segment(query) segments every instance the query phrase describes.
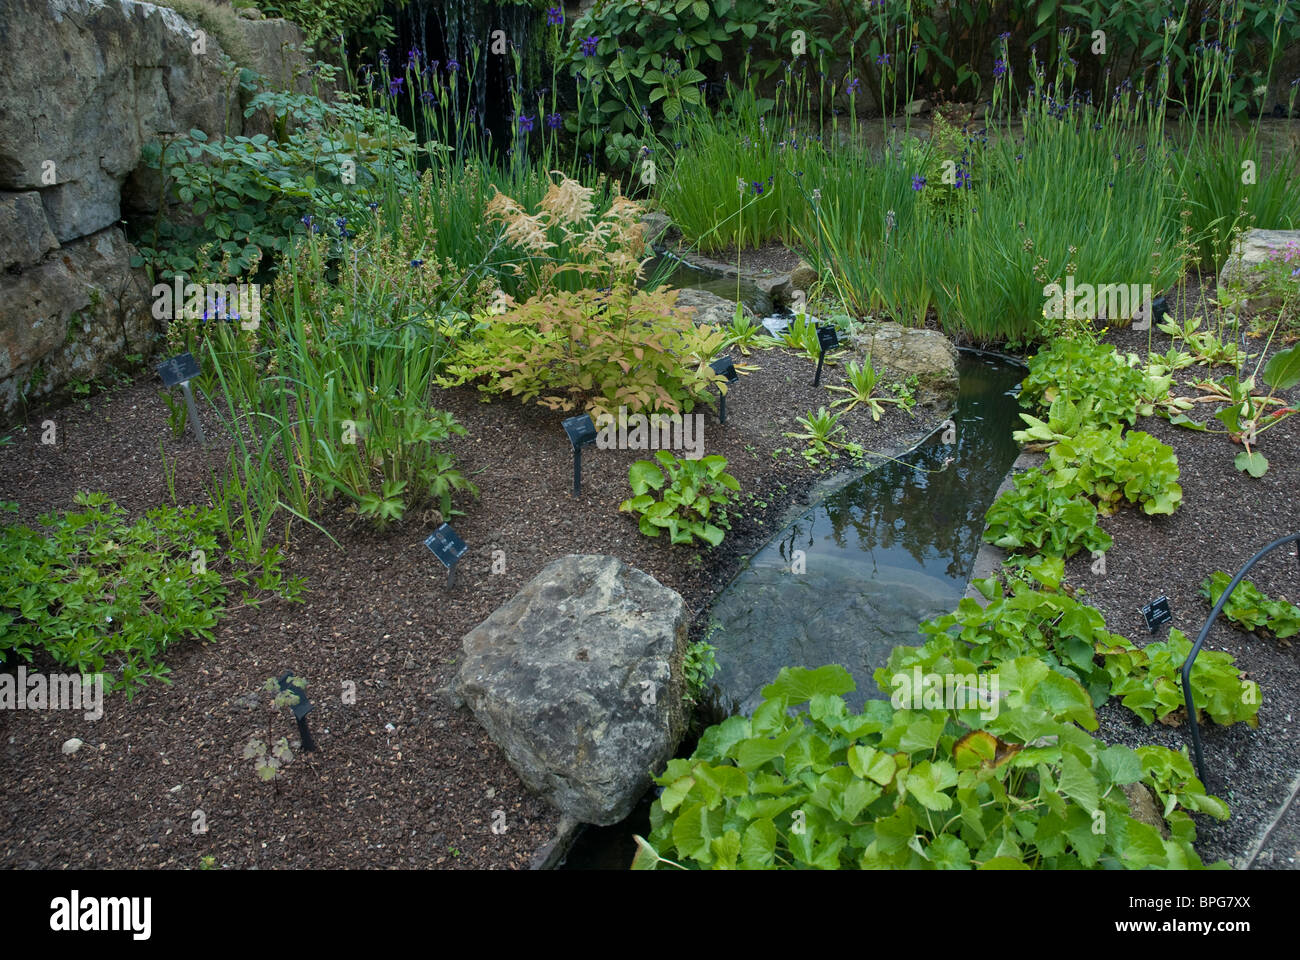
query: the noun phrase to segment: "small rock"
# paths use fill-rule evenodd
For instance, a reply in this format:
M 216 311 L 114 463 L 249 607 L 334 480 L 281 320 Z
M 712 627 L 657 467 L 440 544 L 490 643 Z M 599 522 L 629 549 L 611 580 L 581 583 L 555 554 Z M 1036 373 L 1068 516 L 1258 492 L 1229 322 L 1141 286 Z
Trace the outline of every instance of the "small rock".
M 83 741 L 75 737 L 66 741 L 62 746 L 62 754 L 69 755 L 76 753 L 83 745 Z
M 667 215 L 657 212 L 652 212 L 644 215 L 641 219 L 645 235 L 645 242 L 652 245 L 662 239 L 671 225 L 671 220 Z
M 676 308 L 691 308 L 695 311 L 693 319 L 696 325 L 729 326 L 735 318 L 736 302 L 706 291 L 692 288 L 679 289 L 676 304 Z M 750 319 L 754 319 L 752 312 L 746 307 L 744 312 Z
M 804 261 L 800 261 L 790 272 L 790 285 L 795 290 L 809 291 L 819 279 L 819 274 L 812 266 Z
M 910 116 L 914 116 L 929 111 L 931 107 L 930 101 L 923 99 L 917 99 L 908 103 L 905 109 L 905 113 Z
M 1131 816 L 1138 821 L 1154 827 L 1158 830 L 1163 838 L 1168 839 L 1169 835 L 1168 828 L 1150 791 L 1141 783 L 1122 784 L 1122 789 L 1129 803 Z
M 1259 268 L 1269 259 L 1272 251 L 1285 249 L 1289 243 L 1300 243 L 1300 230 L 1269 230 L 1252 228 L 1243 235 L 1224 264 L 1218 277 L 1219 295 L 1220 301 L 1229 293 L 1225 288 L 1233 281 L 1240 283 L 1249 299 L 1245 312 L 1253 313 L 1274 311 L 1282 307 L 1282 299 L 1276 296 L 1252 296 L 1262 285 L 1263 275 Z

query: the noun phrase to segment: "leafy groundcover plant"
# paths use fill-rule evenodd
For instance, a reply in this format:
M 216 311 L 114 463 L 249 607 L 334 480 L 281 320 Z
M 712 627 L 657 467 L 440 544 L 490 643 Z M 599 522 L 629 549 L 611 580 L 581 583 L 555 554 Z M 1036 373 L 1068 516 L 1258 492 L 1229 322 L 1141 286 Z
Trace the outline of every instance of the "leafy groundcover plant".
M 975 709 L 897 709 L 887 700 L 870 700 L 861 714 L 850 712 L 842 696 L 855 688 L 843 667 L 784 668 L 751 719 L 737 715 L 706 731 L 690 759 L 673 759 L 656 782 L 665 789 L 652 806 L 650 838 L 639 838 L 634 868 L 791 869 L 936 869 L 1201 868 L 1190 810 L 1227 819 L 1226 804 L 1206 795 L 1187 758 L 1161 747 L 1106 746 L 1084 732 L 1098 727 L 1087 692 L 1037 659 L 1021 656 L 996 668 L 1001 696 L 994 717 Z M 1169 836 L 1131 816 L 1125 788 L 1142 782 L 1161 799 Z M 973 662 L 953 660 L 944 672 L 975 673 Z
M 634 496 L 620 505 L 620 511 L 640 513 L 639 530 L 648 537 L 658 537 L 661 530 L 668 530 L 672 544 L 689 544 L 697 537 L 715 548 L 723 541 L 727 525 L 725 507 L 740 488 L 737 480 L 725 471 L 727 459 L 715 454 L 695 460 L 678 458 L 669 451 L 661 450 L 655 453 L 655 460 L 638 460 L 629 470 L 629 480 Z
M 1300 607 L 1283 600 L 1273 600 L 1261 591 L 1250 580 L 1242 580 L 1234 590 L 1223 609 L 1223 614 L 1231 621 L 1252 632 L 1267 630 L 1279 639 L 1285 639 L 1300 633 Z M 1212 606 L 1218 602 L 1231 579 L 1230 575 L 1222 571 L 1216 571 L 1200 585 L 1200 593 Z
M 953 613 L 922 624 L 920 630 L 930 637 L 923 646 L 894 648 L 887 666 L 877 673 L 877 681 L 917 668 L 932 672 L 937 662 L 960 655 L 986 665 L 1025 656 L 1039 658 L 1057 672 L 1085 687 L 1097 708 L 1114 695 L 1146 723 L 1169 718 L 1185 705 L 1178 675 L 1192 644 L 1176 629 L 1166 641 L 1138 648 L 1124 637 L 1108 631 L 1101 611 L 1078 601 L 1062 584 L 1064 562 L 1058 558 L 1035 558 L 1006 590 L 996 579 L 972 581 L 989 602 L 984 606 L 966 597 Z M 1198 709 L 1221 726 L 1243 721 L 1254 727 L 1261 699 L 1259 686 L 1242 675 L 1230 653 L 1202 651 L 1191 672 Z
M 190 638 L 212 639 L 231 587 L 242 587 L 242 603 L 256 605 L 266 593 L 297 600 L 303 580 L 282 577 L 278 552 L 271 550 L 256 566 L 222 548 L 216 534 L 220 526 L 216 508 L 159 506 L 129 524 L 124 510 L 102 493 L 81 493 L 74 499 L 83 510 L 44 514 L 39 531 L 23 525 L 3 525 L 0 535 L 0 652 L 13 652 L 30 662 L 35 651 L 43 651 L 58 663 L 84 673 L 113 672 L 109 688 L 126 690 L 128 698 L 150 678 L 168 682 L 161 656 L 171 643 Z

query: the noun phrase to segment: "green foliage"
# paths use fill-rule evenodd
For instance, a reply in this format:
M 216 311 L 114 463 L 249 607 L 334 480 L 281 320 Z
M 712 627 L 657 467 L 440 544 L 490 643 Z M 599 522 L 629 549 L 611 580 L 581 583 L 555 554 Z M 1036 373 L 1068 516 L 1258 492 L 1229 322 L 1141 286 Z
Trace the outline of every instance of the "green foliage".
M 1252 632 L 1267 630 L 1279 639 L 1285 639 L 1300 633 L 1300 607 L 1283 600 L 1273 600 L 1257 588 L 1251 581 L 1243 579 L 1236 587 L 1223 608 L 1223 614 L 1231 621 Z M 1217 603 L 1231 580 L 1231 575 L 1217 570 L 1200 585 L 1200 595 L 1207 599 L 1212 606 Z
M 820 456 L 835 456 L 835 448 L 841 449 L 851 455 L 860 456 L 862 452 L 862 446 L 837 439 L 844 434 L 845 427 L 839 422 L 842 414 L 830 411 L 820 406 L 816 414 L 810 412 L 796 419 L 797 424 L 803 428 L 802 432 L 789 432 L 783 436 L 809 441 L 807 446 L 801 453 L 810 464 L 816 465 Z
M 479 389 L 490 394 L 508 394 L 558 410 L 586 409 L 597 415 L 616 416 L 620 406 L 634 412 L 645 410 L 690 411 L 709 386 L 721 379 L 707 367 L 725 340 L 723 332 L 697 326 L 675 307 L 676 291 L 647 292 L 620 285 L 607 293 L 590 289 L 537 296 L 505 315 L 486 317 L 461 339 L 440 383 L 447 386 L 479 380 Z
M 1259 435 L 1299 412 L 1300 408 L 1286 406 L 1285 402 L 1276 396 L 1278 390 L 1288 390 L 1300 383 L 1300 344 L 1293 344 L 1290 348 L 1276 352 L 1263 367 L 1262 377 L 1269 390 L 1267 394 L 1257 393 L 1256 376 L 1227 375 L 1220 381 L 1208 380 L 1195 382 L 1196 388 L 1208 395 L 1202 400 L 1213 400 L 1222 404 L 1212 416 L 1222 424 L 1223 430 L 1212 429 L 1205 423 L 1194 420 L 1182 412 L 1170 416 L 1171 423 L 1198 431 L 1224 433 L 1245 448 L 1235 456 L 1236 468 L 1258 479 L 1269 470 L 1269 460 L 1257 447 Z
M 1190 145 L 1173 153 L 1179 190 L 1186 194 L 1185 207 L 1192 212 L 1188 222 L 1197 241 L 1196 251 L 1200 265 L 1206 272 L 1218 272 L 1230 254 L 1234 238 L 1250 228 L 1294 229 L 1300 225 L 1300 184 L 1287 162 L 1264 165 L 1255 128 L 1245 131 L 1226 123 L 1213 123 L 1207 131 L 1194 131 Z M 1252 176 L 1243 175 L 1249 164 Z
M 796 313 L 788 325 L 777 338 L 781 344 L 814 362 L 818 360 L 821 350 L 818 338 L 818 324 L 805 313 Z M 827 352 L 826 363 L 831 365 L 834 356 L 841 352 L 838 347 Z
M 272 742 L 271 725 L 275 715 L 285 708 L 292 708 L 300 702 L 300 696 L 307 684 L 307 679 L 299 676 L 289 676 L 286 681 L 288 689 L 282 688 L 277 678 L 268 678 L 263 687 L 263 691 L 271 695 L 270 710 L 267 720 L 267 739 L 250 738 L 244 747 L 243 758 L 253 760 L 258 777 L 264 782 L 273 781 L 284 772 L 283 766 L 293 760 L 294 755 L 286 736 Z
M 1091 552 L 1108 550 L 1112 543 L 1111 536 L 1097 526 L 1098 509 L 1082 495 L 1053 486 L 1049 477 L 1042 469 L 1033 469 L 1015 477 L 1013 488 L 1000 495 L 986 514 L 985 540 L 1009 551 L 1026 551 L 1064 558 L 1072 556 L 1081 549 Z
M 308 42 L 314 45 L 338 48 L 340 33 L 349 39 L 349 45 L 356 41 L 377 51 L 391 41 L 394 35 L 392 22 L 384 12 L 387 0 L 331 0 L 327 4 L 315 0 L 259 0 L 260 9 L 268 16 L 282 17 L 300 25 Z
M 946 673 L 950 659 L 969 658 L 986 667 L 1026 656 L 1041 660 L 1058 673 L 1087 688 L 1093 706 L 1101 706 L 1113 695 L 1147 723 L 1166 718 L 1184 704 L 1178 676 L 1192 646 L 1178 630 L 1172 630 L 1169 640 L 1137 648 L 1124 637 L 1107 631 L 1101 612 L 1080 602 L 1062 586 L 1063 561 L 1043 558 L 1026 565 L 1023 576 L 1012 581 L 1009 594 L 996 579 L 974 582 L 989 602 L 985 605 L 964 597 L 955 612 L 920 625 L 921 632 L 931 637 L 920 647 L 895 647 L 887 664 L 874 674 L 879 685 L 886 690 L 888 679 L 918 669 L 926 673 Z M 1240 676 L 1231 654 L 1206 651 L 1199 654 L 1191 676 L 1198 707 L 1224 726 L 1242 720 L 1255 727 L 1260 700 L 1259 687 Z
M 150 142 L 143 150 L 143 164 L 162 173 L 162 184 L 172 200 L 184 204 L 188 215 L 178 216 L 161 204 L 152 230 L 141 238 L 138 264 L 147 262 L 163 276 L 194 271 L 235 277 L 254 271 L 264 257 L 286 251 L 294 233 L 323 231 L 338 239 L 342 234 L 336 220 L 357 222 L 382 183 L 412 189 L 413 135 L 391 114 L 370 109 L 344 99 L 327 101 L 309 94 L 262 92 L 253 97 L 244 115 L 270 110 L 279 133 L 275 138 L 262 134 L 211 139 L 198 128 L 165 142 Z M 345 160 L 355 165 L 355 185 L 344 185 Z
M 734 346 L 747 356 L 752 348 L 769 346 L 776 342 L 767 332 L 765 328 L 744 313 L 742 305 L 738 303 L 736 313 L 726 330 L 726 340 L 723 346 L 727 348 Z
M 724 471 L 728 462 L 725 457 L 714 455 L 694 460 L 678 458 L 665 449 L 655 452 L 655 460 L 639 460 L 629 470 L 629 481 L 634 497 L 620 504 L 620 511 L 640 514 L 639 529 L 646 536 L 657 537 L 662 530 L 668 530 L 672 544 L 691 544 L 696 537 L 716 548 L 725 536 L 723 527 L 729 527 L 725 509 L 739 488 L 738 480 Z
M 715 657 L 716 647 L 705 641 L 696 641 L 688 645 L 683 662 L 683 670 L 686 686 L 685 699 L 688 704 L 697 703 L 706 691 L 708 683 L 716 672 L 718 668 Z
M 1112 694 L 1121 698 L 1122 703 L 1149 724 L 1154 719 L 1162 720 L 1186 706 L 1181 681 L 1181 670 L 1192 649 L 1192 642 L 1179 630 L 1172 628 L 1166 641 L 1148 644 L 1140 650 L 1128 652 L 1123 658 L 1107 658 L 1107 669 L 1112 675 Z M 1191 671 L 1191 683 L 1196 706 L 1218 724 L 1225 726 L 1242 720 L 1252 727 L 1258 727 L 1257 715 L 1261 701 L 1259 686 L 1239 671 L 1231 654 L 1219 651 L 1201 650 Z
M 852 410 L 855 405 L 862 404 L 868 407 L 874 421 L 879 421 L 883 412 L 885 403 L 902 404 L 902 397 L 886 398 L 872 396 L 879 382 L 879 375 L 873 366 L 869 354 L 862 366 L 856 361 L 848 361 L 845 370 L 845 381 L 847 385 L 831 385 L 828 389 L 845 393 L 849 396 L 833 402 L 832 407 L 847 404 L 845 412 Z
M 1094 343 L 1086 340 L 1059 339 L 1030 358 L 1026 377 L 1022 383 L 1020 397 L 1021 405 L 1027 407 L 1049 408 L 1059 397 L 1079 407 L 1080 426 L 1085 424 L 1106 427 L 1116 423 L 1135 425 L 1145 385 L 1142 372 L 1129 365 L 1113 346 Z
M 1122 432 L 1122 427 L 1116 425 L 1106 430 L 1089 430 L 1062 440 L 1049 451 L 1047 485 L 1073 496 L 1078 492 L 1094 499 L 1102 516 L 1114 513 L 1122 499 L 1140 505 L 1146 514 L 1171 514 L 1181 502 L 1182 490 L 1177 481 L 1179 474 L 1178 462 L 1172 448 L 1142 431 Z
M 690 759 L 673 759 L 656 782 L 665 789 L 651 809 L 651 836 L 641 839 L 633 868 L 792 869 L 889 868 L 940 869 L 1183 868 L 1203 866 L 1192 845 L 1195 834 L 1191 819 L 1173 806 L 1196 809 L 1205 792 L 1176 754 L 1154 747 L 1146 757 L 1123 746 L 1104 746 L 1074 725 L 1097 728 L 1084 690 L 1028 656 L 1001 664 L 992 675 L 998 679 L 1002 706 L 990 720 L 969 709 L 895 709 L 887 701 L 869 700 L 862 713 L 849 713 L 842 696 L 855 686 L 842 666 L 783 669 L 752 718 L 734 716 L 707 731 Z M 1134 821 L 1120 786 L 1153 779 L 1157 771 L 1174 802 L 1170 812 L 1171 838 L 1165 841 L 1154 827 Z M 950 672 L 975 672 L 970 661 L 952 661 Z M 1223 807 L 1210 797 L 1204 807 Z
M 126 512 L 102 493 L 79 492 L 74 499 L 80 510 L 45 514 L 40 518 L 41 530 L 7 523 L 0 530 L 0 650 L 11 651 L 31 662 L 35 650 L 43 651 L 58 663 L 83 673 L 109 672 L 109 689 L 126 691 L 128 699 L 150 678 L 169 682 L 162 656 L 170 645 L 182 639 L 212 640 L 231 590 L 239 588 L 243 604 L 258 605 L 269 594 L 296 600 L 303 581 L 283 578 L 279 555 L 273 550 L 256 559 L 220 546 L 218 513 L 214 508 L 160 506 L 129 523 Z
M 700 84 L 707 79 L 702 70 L 714 64 L 738 69 L 747 48 L 755 47 L 766 71 L 770 74 L 787 55 L 794 29 L 803 29 L 811 55 L 832 50 L 832 34 L 821 27 L 828 13 L 814 0 L 612 0 L 596 4 L 572 24 L 562 60 L 579 80 L 580 99 L 576 115 L 568 119 L 569 130 L 576 134 L 579 152 L 604 147 L 611 162 L 626 161 L 628 151 L 615 138 L 640 134 L 643 138 L 659 127 L 666 133 L 686 112 L 704 107 Z M 598 38 L 594 50 L 581 44 L 588 37 Z
M 940 659 L 960 655 L 982 664 L 996 664 L 1024 656 L 1039 658 L 1059 673 L 1085 687 L 1095 707 L 1104 704 L 1111 694 L 1111 679 L 1099 659 L 1116 652 L 1135 649 L 1124 637 L 1107 631 L 1103 616 L 1094 608 L 1080 602 L 1061 587 L 1063 565 L 1060 559 L 1042 560 L 1027 565 L 1024 578 L 1012 580 L 1009 593 L 994 579 L 975 582 L 989 601 L 984 605 L 965 597 L 953 613 L 921 624 L 920 631 L 932 638 L 920 647 L 898 647 L 892 651 L 887 666 L 876 671 L 877 684 L 883 686 L 888 677 L 911 671 L 916 666 L 932 673 Z

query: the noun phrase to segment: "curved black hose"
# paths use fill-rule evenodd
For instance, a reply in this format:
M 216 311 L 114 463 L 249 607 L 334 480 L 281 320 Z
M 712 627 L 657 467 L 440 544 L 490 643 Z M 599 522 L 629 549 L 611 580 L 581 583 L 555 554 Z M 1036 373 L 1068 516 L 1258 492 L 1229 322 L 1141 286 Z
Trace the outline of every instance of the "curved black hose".
M 1213 608 L 1181 670 L 1186 710 L 1191 728 L 1197 773 L 1204 786 L 1208 784 L 1204 762 L 1203 752 L 1190 683 L 1191 671 L 1195 660 L 1212 626 L 1234 590 L 1253 566 L 1265 556 L 1278 547 L 1293 542 L 1300 542 L 1300 532 L 1276 540 L 1261 549 L 1234 576 Z

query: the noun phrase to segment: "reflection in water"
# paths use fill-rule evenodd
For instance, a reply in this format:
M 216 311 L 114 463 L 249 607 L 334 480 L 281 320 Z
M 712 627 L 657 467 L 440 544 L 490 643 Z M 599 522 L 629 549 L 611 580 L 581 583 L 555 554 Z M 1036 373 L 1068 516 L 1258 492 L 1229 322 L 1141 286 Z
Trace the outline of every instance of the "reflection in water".
M 709 640 L 716 645 L 719 668 L 714 693 L 723 709 L 751 712 L 761 699 L 759 692 L 786 665 L 816 666 L 839 662 L 854 674 L 859 690 L 847 698 L 856 709 L 866 696 L 880 696 L 871 675 L 895 645 L 917 643 L 919 622 L 950 611 L 962 594 L 981 539 L 985 513 L 1018 449 L 1010 434 L 1019 424 L 1015 394 L 1023 368 L 994 358 L 963 353 L 954 443 L 945 444 L 941 433 L 899 462 L 888 462 L 811 509 L 755 555 L 715 604 L 711 613 L 718 626 Z

